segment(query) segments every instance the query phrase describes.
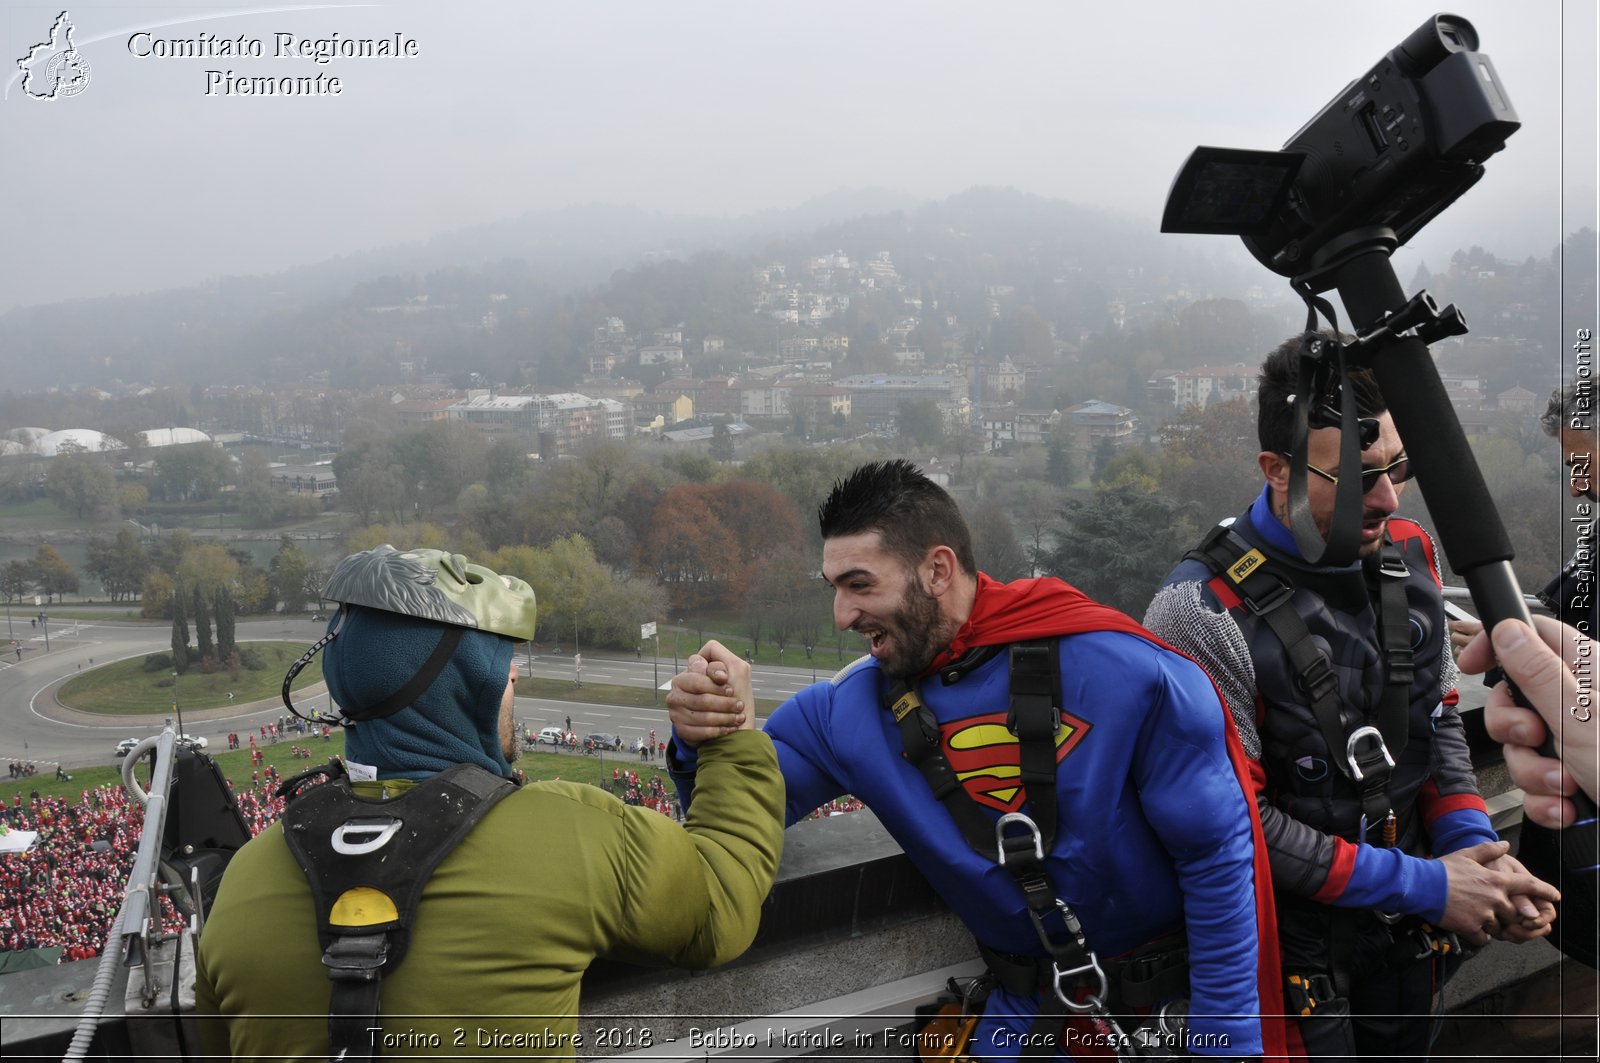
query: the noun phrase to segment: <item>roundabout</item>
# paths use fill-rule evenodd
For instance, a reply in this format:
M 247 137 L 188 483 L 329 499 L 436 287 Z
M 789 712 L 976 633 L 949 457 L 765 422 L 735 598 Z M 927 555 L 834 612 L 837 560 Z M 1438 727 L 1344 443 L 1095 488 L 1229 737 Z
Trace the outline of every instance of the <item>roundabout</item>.
M 283 675 L 304 650 L 303 644 L 280 641 L 240 643 L 240 663 L 230 668 L 192 666 L 181 675 L 174 672 L 169 654 L 158 652 L 89 667 L 66 681 L 54 694 L 60 705 L 83 712 L 122 717 L 155 715 L 179 709 L 190 711 L 233 707 L 276 697 L 281 689 Z M 294 688 L 297 692 L 321 681 L 320 659 L 314 659 L 297 679 Z
M 288 714 L 279 695 L 286 666 L 322 634 L 325 624 L 304 618 L 241 620 L 237 632 L 240 645 L 254 642 L 283 647 L 287 656 L 281 669 L 273 652 L 266 670 L 242 674 L 266 676 L 266 691 L 233 685 L 226 670 L 216 672 L 220 688 L 213 691 L 208 678 L 194 668 L 175 680 L 176 704 L 171 689 L 152 686 L 161 678 L 172 679 L 170 670 L 148 676 L 151 687 L 140 701 L 127 701 L 114 710 L 105 699 L 77 697 L 73 707 L 60 700 L 63 688 L 82 677 L 114 675 L 118 665 L 139 672 L 147 655 L 169 653 L 170 629 L 164 625 L 115 620 L 76 623 L 71 633 L 52 632 L 48 650 L 41 638 L 23 642 L 23 654 L 0 667 L 0 757 L 46 765 L 58 762 L 70 768 L 106 764 L 116 743 L 131 735 L 153 734 L 181 712 L 184 732 L 208 737 L 214 744 L 229 732 L 251 730 Z M 325 687 L 303 676 L 294 688 L 309 706 L 326 707 Z

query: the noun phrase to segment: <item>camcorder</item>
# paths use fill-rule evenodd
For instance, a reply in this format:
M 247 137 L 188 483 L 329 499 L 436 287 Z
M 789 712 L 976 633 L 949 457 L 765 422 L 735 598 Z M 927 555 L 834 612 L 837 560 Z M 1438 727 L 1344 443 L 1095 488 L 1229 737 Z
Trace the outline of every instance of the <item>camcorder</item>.
M 1162 232 L 1240 235 L 1250 252 L 1268 269 L 1322 291 L 1332 285 L 1332 273 L 1347 251 L 1380 240 L 1391 250 L 1409 239 L 1484 176 L 1483 161 L 1502 149 L 1520 124 L 1489 57 L 1478 51 L 1478 35 L 1470 23 L 1456 15 L 1440 14 L 1428 20 L 1362 76 L 1348 84 L 1277 152 L 1198 146 L 1181 169 L 1169 195 L 1161 225 Z

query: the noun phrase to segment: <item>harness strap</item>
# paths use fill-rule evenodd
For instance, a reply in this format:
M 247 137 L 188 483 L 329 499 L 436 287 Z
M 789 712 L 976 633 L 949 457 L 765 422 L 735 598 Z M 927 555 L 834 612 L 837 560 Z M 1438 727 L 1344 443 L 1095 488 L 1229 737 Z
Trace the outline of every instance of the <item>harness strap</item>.
M 1028 974 L 1025 995 L 1034 995 L 1043 984 L 1052 989 L 1043 995 L 1029 1051 L 1020 1058 L 1050 1058 L 1056 1029 L 1069 1013 L 1103 1009 L 1108 992 L 1106 978 L 1072 910 L 1058 898 L 1044 862 L 1057 828 L 1056 755 L 1060 718 L 1059 642 L 1051 638 L 1011 646 L 1011 703 L 1006 726 L 1018 739 L 1020 776 L 1028 814 L 1012 813 L 991 821 L 963 786 L 944 753 L 937 719 L 906 680 L 895 680 L 882 700 L 897 722 L 906 759 L 916 767 L 957 826 L 970 848 L 1007 869 L 1023 894 L 1035 930 L 1050 959 L 1036 959 Z M 1065 994 L 1083 978 L 1090 979 L 1089 1004 L 1069 1003 Z
M 1378 726 L 1392 752 L 1397 755 L 1404 749 L 1408 738 L 1409 689 L 1415 677 L 1411 621 L 1405 586 L 1408 572 L 1397 546 L 1386 542 L 1377 574 L 1379 586 L 1376 598 L 1379 608 L 1385 656 L 1385 688 L 1378 714 Z
M 515 790 L 516 785 L 474 765 L 457 765 L 385 802 L 356 796 L 342 772 L 324 785 L 311 787 L 294 796 L 283 815 L 285 841 L 310 884 L 330 987 L 329 1023 L 330 1061 L 371 1061 L 377 1044 L 370 1034 L 381 1013 L 381 980 L 404 960 L 421 893 L 433 872 L 495 804 Z
M 1060 710 L 1059 648 L 1057 640 L 1035 640 L 1013 644 L 1010 649 L 1010 704 L 1006 728 L 1018 738 L 1020 779 L 1025 791 L 1027 807 L 1041 837 L 1042 849 L 1049 851 L 1056 837 L 1058 809 L 1056 786 L 1057 740 L 1062 728 Z
M 1408 574 L 1397 547 L 1386 541 L 1380 565 L 1365 565 L 1370 597 L 1375 599 L 1382 637 L 1385 678 L 1375 726 L 1364 724 L 1351 731 L 1342 714 L 1337 677 L 1327 656 L 1315 643 L 1302 616 L 1290 606 L 1295 586 L 1263 553 L 1225 525 L 1217 525 L 1186 558 L 1202 561 L 1241 603 L 1267 624 L 1283 647 L 1300 688 L 1308 699 L 1331 759 L 1355 785 L 1363 808 L 1362 835 L 1368 826 L 1381 827 L 1381 835 L 1361 839 L 1384 847 L 1396 843 L 1397 826 L 1387 788 L 1395 763 L 1408 738 L 1409 688 L 1415 676 L 1404 577 Z M 1377 594 L 1370 594 L 1370 585 L 1375 581 Z
M 988 855 L 992 855 L 993 829 L 976 804 L 965 791 L 940 746 L 938 723 L 933 713 L 907 683 L 896 680 L 886 699 L 899 728 L 906 758 L 920 771 L 935 796 L 950 814 L 968 845 L 976 851 Z
M 381 1012 L 381 986 L 384 966 L 388 961 L 387 937 L 382 934 L 340 936 L 326 950 L 322 959 L 331 983 L 329 1016 L 330 1060 L 355 1061 L 373 1059 L 375 1040 L 371 1033 Z

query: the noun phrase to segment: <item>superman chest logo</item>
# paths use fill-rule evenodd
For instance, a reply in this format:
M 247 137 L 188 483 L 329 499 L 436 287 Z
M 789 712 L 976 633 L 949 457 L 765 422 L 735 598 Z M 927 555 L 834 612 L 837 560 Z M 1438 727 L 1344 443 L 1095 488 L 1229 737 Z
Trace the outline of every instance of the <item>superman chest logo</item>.
M 979 803 L 1002 812 L 1018 812 L 1024 804 L 1025 794 L 1020 782 L 1020 747 L 1017 739 L 1006 727 L 1006 711 L 941 724 L 941 744 L 952 768 L 968 794 Z M 1089 723 L 1063 711 L 1061 715 L 1062 726 L 1055 736 L 1057 765 L 1082 741 L 1092 727 Z

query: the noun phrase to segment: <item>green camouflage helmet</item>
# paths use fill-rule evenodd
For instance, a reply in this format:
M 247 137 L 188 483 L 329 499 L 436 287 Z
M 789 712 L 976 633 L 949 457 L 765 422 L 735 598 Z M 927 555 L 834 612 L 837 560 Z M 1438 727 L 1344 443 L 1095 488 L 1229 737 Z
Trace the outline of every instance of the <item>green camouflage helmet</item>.
M 534 590 L 523 580 L 468 562 L 464 556 L 426 548 L 400 551 L 387 544 L 349 556 L 336 566 L 321 596 L 326 599 L 494 633 L 518 640 L 533 639 L 537 614 Z
M 525 581 L 467 562 L 464 556 L 430 548 L 400 551 L 387 544 L 346 557 L 336 566 L 321 596 L 342 604 L 324 635 L 290 666 L 282 686 L 282 700 L 292 714 L 315 724 L 343 725 L 355 719 L 379 718 L 405 706 L 432 683 L 460 640 L 464 629 L 476 629 L 517 640 L 532 640 L 536 625 L 536 594 Z M 295 678 L 322 649 L 334 641 L 350 613 L 343 606 L 358 606 L 448 624 L 431 658 L 401 689 L 380 705 L 363 707 L 347 719 L 342 713 L 301 711 L 294 703 L 290 689 Z

